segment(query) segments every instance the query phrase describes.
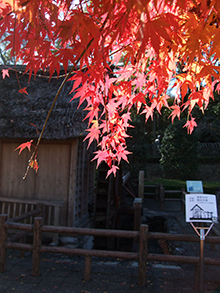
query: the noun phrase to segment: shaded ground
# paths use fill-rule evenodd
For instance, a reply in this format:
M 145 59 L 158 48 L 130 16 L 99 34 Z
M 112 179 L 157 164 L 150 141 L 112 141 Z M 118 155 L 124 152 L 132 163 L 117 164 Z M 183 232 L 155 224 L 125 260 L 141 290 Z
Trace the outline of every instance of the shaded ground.
M 137 284 L 138 268 L 138 263 L 134 261 L 127 261 L 119 259 L 109 259 L 93 258 L 92 261 L 91 281 L 86 283 L 83 279 L 84 271 L 84 258 L 54 254 L 42 254 L 42 258 L 40 270 L 42 276 L 36 277 L 31 277 L 31 253 L 26 253 L 25 258 L 19 258 L 19 251 L 9 250 L 7 254 L 7 259 L 6 272 L 0 274 L 0 293 L 10 293 L 14 292 L 25 293 L 33 292 L 68 293 L 89 293 L 101 293 L 136 292 L 159 293 L 165 292 L 170 293 L 185 292 L 190 293 L 196 292 L 195 287 L 195 265 L 154 262 L 147 263 L 146 278 L 146 287 L 139 287 Z M 190 224 L 185 222 L 184 216 L 177 205 L 171 207 L 171 203 L 169 207 L 173 211 L 159 213 L 167 219 L 167 226 L 170 233 L 183 233 L 196 235 Z M 204 288 L 204 292 L 220 292 L 220 267 L 214 266 L 205 266 Z M 198 256 L 199 250 L 199 243 L 192 243 L 176 242 L 171 245 L 173 253 L 183 255 Z M 151 216 L 155 214 L 158 209 L 157 203 L 148 201 L 144 203 L 144 215 Z M 205 243 L 205 256 L 215 257 L 219 257 L 219 245 L 212 251 L 210 244 Z

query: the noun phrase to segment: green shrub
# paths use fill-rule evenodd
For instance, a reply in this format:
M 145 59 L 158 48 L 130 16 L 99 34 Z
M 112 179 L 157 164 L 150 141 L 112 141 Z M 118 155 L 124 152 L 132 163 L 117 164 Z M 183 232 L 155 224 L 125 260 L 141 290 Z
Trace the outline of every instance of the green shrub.
M 161 144 L 160 149 L 161 156 L 160 163 L 166 177 L 169 178 L 186 180 L 189 179 L 196 179 L 196 174 L 198 167 L 198 155 L 197 144 L 198 142 L 196 134 L 193 132 L 191 135 L 187 134 L 187 130 L 183 127 L 186 122 L 184 119 L 180 121 L 176 121 L 168 126 L 165 131 Z

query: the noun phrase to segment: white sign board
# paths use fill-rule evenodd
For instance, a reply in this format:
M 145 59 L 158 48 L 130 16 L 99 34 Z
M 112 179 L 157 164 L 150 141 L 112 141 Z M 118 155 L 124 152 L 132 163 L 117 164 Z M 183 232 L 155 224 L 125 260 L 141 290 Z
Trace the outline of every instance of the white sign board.
M 187 188 L 187 192 L 190 193 L 203 193 L 203 188 L 202 181 L 186 181 Z
M 206 194 L 202 194 L 200 193 L 196 194 L 192 193 L 194 194 L 187 194 L 185 195 L 186 217 L 186 222 L 206 222 L 213 223 L 211 222 L 217 223 L 218 221 L 217 209 L 216 196 L 214 195 Z

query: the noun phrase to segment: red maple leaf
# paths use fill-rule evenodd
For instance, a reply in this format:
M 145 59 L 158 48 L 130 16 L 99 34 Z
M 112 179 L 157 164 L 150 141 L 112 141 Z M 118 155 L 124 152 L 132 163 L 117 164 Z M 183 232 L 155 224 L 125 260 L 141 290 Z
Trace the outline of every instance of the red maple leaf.
M 116 175 L 116 173 L 119 168 L 120 167 L 118 167 L 114 165 L 112 165 L 112 166 L 107 173 L 107 177 L 106 175 L 107 178 L 111 173 L 113 173 L 115 177 Z
M 141 107 L 142 104 L 146 104 L 145 98 L 144 94 L 140 92 L 140 93 L 137 94 L 133 99 L 133 103 L 137 103 L 137 112 L 138 114 Z
M 93 141 L 94 140 L 98 141 L 97 142 L 99 141 L 99 137 L 100 133 L 98 122 L 97 120 L 93 120 L 92 123 L 94 124 L 90 127 L 92 128 L 90 128 L 85 131 L 89 131 L 89 134 L 85 137 L 84 141 L 89 138 L 89 139 L 88 148 L 90 145 Z
M 174 120 L 174 118 L 177 116 L 180 120 L 180 117 L 181 111 L 179 106 L 178 105 L 174 105 L 174 106 L 169 107 L 173 109 L 173 110 L 169 117 L 169 119 L 172 115 L 172 124 Z
M 30 167 L 34 169 L 37 174 L 38 168 L 39 170 L 39 166 L 37 160 L 38 159 L 33 159 L 35 160 L 31 160 L 31 162 L 29 164 Z
M 16 148 L 15 150 L 21 149 L 19 151 L 19 154 L 27 147 L 29 151 L 30 151 L 30 150 L 33 140 L 30 141 L 25 143 L 23 143 Z
M 9 78 L 9 70 L 7 69 L 2 69 L 2 77 L 4 80 L 7 75 Z
M 162 107 L 169 108 L 167 90 L 173 80 L 177 80 L 174 84 L 176 106 L 173 103 L 171 118 L 173 123 L 175 117 L 180 118 L 180 111 L 187 109 L 190 117 L 185 126 L 191 134 L 196 124 L 190 113 L 196 104 L 202 110 L 207 107 L 210 97 L 213 97 L 212 88 L 213 78 L 219 79 L 219 67 L 216 62 L 220 59 L 218 17 L 220 10 L 219 1 L 153 0 L 144 1 L 124 0 L 118 1 L 98 0 L 84 1 L 70 1 L 72 0 L 53 1 L 1 0 L 0 11 L 0 39 L 6 43 L 4 51 L 10 50 L 15 60 L 21 61 L 26 66 L 25 73 L 29 72 L 29 76 L 36 75 L 39 69 L 44 70 L 48 68 L 50 79 L 56 69 L 58 77 L 63 64 L 66 73 L 70 65 L 73 71 L 72 79 L 72 91 L 74 95 L 73 99 L 79 99 L 79 106 L 85 103 L 90 130 L 88 134 L 89 144 L 95 139 L 99 142 L 100 153 L 95 153 L 99 163 L 103 160 L 107 162 L 110 169 L 109 174 L 116 172 L 118 164 L 122 159 L 127 160 L 126 139 L 131 110 L 134 104 L 139 111 L 142 106 L 146 121 L 150 118 L 153 119 L 154 111 L 161 112 Z M 26 147 L 30 148 L 31 144 L 27 142 L 19 147 L 20 152 Z M 27 88 L 20 88 L 19 92 L 27 97 Z M 4 79 L 9 74 L 6 69 L 1 72 Z M 220 92 L 220 83 L 215 89 Z M 93 120 L 97 120 L 97 125 L 93 124 Z M 16 10 L 16 23 L 14 20 Z M 70 77 L 68 73 L 66 80 Z
M 152 106 L 150 107 L 146 105 L 145 104 L 145 109 L 143 110 L 141 114 L 147 113 L 145 115 L 145 121 L 146 123 L 150 116 L 152 121 L 153 119 L 154 108 Z
M 96 156 L 91 160 L 94 161 L 92 160 L 97 160 L 97 169 L 98 167 L 102 161 L 107 161 L 105 160 L 109 157 L 109 153 L 107 151 L 103 151 L 99 150 L 95 152 L 96 154 Z
M 28 92 L 26 91 L 27 87 L 23 87 L 25 88 L 21 88 L 19 91 L 19 93 L 26 94 L 28 95 Z
M 124 160 L 127 162 L 128 162 L 127 155 L 132 153 L 128 151 L 123 147 L 119 144 L 117 155 L 119 164 L 122 158 Z
M 195 117 L 194 119 L 192 116 L 190 121 L 189 119 L 183 127 L 187 127 L 187 130 L 188 134 L 191 134 L 194 129 L 195 126 L 196 128 L 197 124 L 195 121 Z

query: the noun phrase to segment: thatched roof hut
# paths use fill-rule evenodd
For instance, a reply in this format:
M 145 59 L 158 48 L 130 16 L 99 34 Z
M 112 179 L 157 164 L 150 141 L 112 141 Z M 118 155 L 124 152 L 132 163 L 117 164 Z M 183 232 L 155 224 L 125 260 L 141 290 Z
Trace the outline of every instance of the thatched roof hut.
M 48 112 L 63 78 L 57 78 L 54 75 L 49 82 L 49 78 L 48 73 L 42 74 L 39 73 L 29 81 L 29 77 L 28 73 L 24 75 L 22 69 L 25 69 L 20 66 L 16 77 L 15 70 L 9 70 L 10 77 L 0 78 L 0 137 L 15 138 L 37 138 L 38 136 L 36 128 L 41 131 Z M 87 125 L 86 121 L 82 121 L 86 114 L 81 106 L 78 110 L 77 108 L 79 99 L 69 102 L 73 95 L 69 93 L 72 87 L 72 82 L 67 82 L 64 86 L 52 112 L 43 136 L 46 139 L 60 139 L 64 140 L 70 138 L 84 136 Z M 22 88 L 26 88 L 28 95 L 19 93 L 20 86 Z
M 82 143 L 86 133 L 87 121 L 82 121 L 86 114 L 82 107 L 78 108 L 78 100 L 74 100 L 69 102 L 73 95 L 68 94 L 72 87 L 72 82 L 67 82 L 61 92 L 52 112 L 43 135 L 43 140 L 39 147 L 38 158 L 40 168 L 36 175 L 31 169 L 25 181 L 22 178 L 24 174 L 31 154 L 26 150 L 19 156 L 14 150 L 18 145 L 31 139 L 35 142 L 42 128 L 47 115 L 62 80 L 52 76 L 50 83 L 48 73 L 39 73 L 29 81 L 29 74 L 23 74 L 24 68 L 20 65 L 16 74 L 15 70 L 9 70 L 10 77 L 0 78 L 0 197 L 31 199 L 51 201 L 63 201 L 60 223 L 63 225 L 76 226 L 82 226 L 88 219 L 88 205 L 93 200 L 94 178 L 94 164 L 91 163 L 93 148 L 87 149 L 86 143 Z M 28 95 L 19 92 L 19 88 L 26 88 Z

